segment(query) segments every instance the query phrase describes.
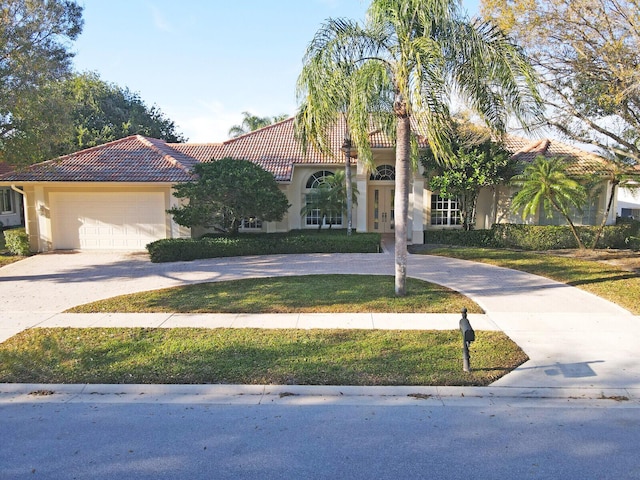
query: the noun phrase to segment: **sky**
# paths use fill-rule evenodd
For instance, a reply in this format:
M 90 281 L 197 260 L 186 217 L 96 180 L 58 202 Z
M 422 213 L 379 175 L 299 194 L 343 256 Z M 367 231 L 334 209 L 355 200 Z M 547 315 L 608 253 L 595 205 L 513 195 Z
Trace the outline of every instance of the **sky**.
M 148 106 L 155 105 L 176 124 L 176 129 L 192 143 L 220 142 L 226 140 L 230 127 L 241 123 L 245 111 L 258 116 L 293 115 L 296 110 L 295 84 L 302 67 L 302 60 L 306 47 L 327 18 L 346 18 L 363 21 L 369 0 L 76 0 L 83 8 L 84 30 L 70 48 L 75 52 L 74 65 L 77 72 L 96 71 L 101 79 L 137 93 Z M 478 12 L 478 0 L 463 0 L 463 7 L 471 17 Z

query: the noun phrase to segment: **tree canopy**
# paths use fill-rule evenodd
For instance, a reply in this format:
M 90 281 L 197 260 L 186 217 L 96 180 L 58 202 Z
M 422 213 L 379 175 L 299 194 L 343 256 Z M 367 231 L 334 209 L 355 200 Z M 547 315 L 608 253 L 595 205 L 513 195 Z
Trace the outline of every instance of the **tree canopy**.
M 174 122 L 166 117 L 156 105 L 148 107 L 138 94 L 112 83 L 102 81 L 97 73 L 77 74 L 66 80 L 62 86 L 65 97 L 68 101 L 74 130 L 73 134 L 62 147 L 65 153 L 98 145 L 134 134 L 138 134 L 161 139 L 174 143 L 185 142 L 184 136 L 177 132 Z
M 168 210 L 178 224 L 189 227 L 201 226 L 218 228 L 233 234 L 237 233 L 242 219 L 258 219 L 264 221 L 281 221 L 289 207 L 287 197 L 279 188 L 273 175 L 250 161 L 226 157 L 222 159 L 195 165 L 194 170 L 197 180 L 176 185 L 174 196 L 188 200 L 186 205 Z
M 549 124 L 572 139 L 599 147 L 613 159 L 616 155 L 628 163 L 640 163 L 640 85 L 639 76 L 640 54 L 640 0 L 481 0 L 481 10 L 483 15 L 511 34 L 526 50 L 540 74 L 543 85 Z
M 69 75 L 71 68 L 70 61 L 73 55 L 69 45 L 81 33 L 83 25 L 82 8 L 71 0 L 32 1 L 28 0 L 4 0 L 0 9 L 0 160 L 14 162 L 18 157 L 15 152 L 32 155 L 39 160 L 50 153 L 50 144 L 41 145 L 40 141 L 52 135 L 57 135 L 67 130 L 69 124 L 65 122 L 67 112 L 61 107 L 59 94 L 50 84 Z M 58 122 L 50 122 L 55 117 Z

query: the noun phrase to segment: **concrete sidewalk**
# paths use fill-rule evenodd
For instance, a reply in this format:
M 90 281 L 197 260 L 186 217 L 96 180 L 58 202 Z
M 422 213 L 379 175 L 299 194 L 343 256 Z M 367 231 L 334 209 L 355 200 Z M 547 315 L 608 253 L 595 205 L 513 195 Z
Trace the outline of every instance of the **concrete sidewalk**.
M 393 256 L 388 254 L 286 255 L 217 259 L 151 265 L 146 256 L 98 252 L 88 253 L 38 255 L 0 269 L 2 319 L 0 323 L 0 341 L 26 328 L 37 326 L 131 326 L 156 327 L 201 326 L 205 327 L 308 328 L 457 329 L 460 315 L 378 314 L 190 315 L 182 314 L 65 314 L 60 312 L 74 305 L 122 294 L 192 283 L 254 277 L 332 273 L 393 274 Z M 570 391 L 570 397 L 583 392 L 614 392 L 603 396 L 636 398 L 634 393 L 640 386 L 640 366 L 637 360 L 637 341 L 634 334 L 640 320 L 622 308 L 578 289 L 540 277 L 498 267 L 441 257 L 409 255 L 408 276 L 447 286 L 468 296 L 485 310 L 485 315 L 468 315 L 475 330 L 502 330 L 524 349 L 530 360 L 491 386 L 501 391 L 526 392 L 534 396 L 541 391 Z

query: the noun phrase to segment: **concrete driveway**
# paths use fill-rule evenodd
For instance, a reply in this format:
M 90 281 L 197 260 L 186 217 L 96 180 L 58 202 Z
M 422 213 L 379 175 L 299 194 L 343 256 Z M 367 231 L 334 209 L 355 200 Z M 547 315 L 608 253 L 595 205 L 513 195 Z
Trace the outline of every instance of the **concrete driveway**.
M 409 255 L 408 276 L 444 285 L 467 295 L 484 309 L 489 322 L 505 332 L 525 350 L 531 360 L 496 383 L 514 386 L 577 386 L 640 387 L 640 367 L 637 361 L 637 340 L 628 332 L 636 332 L 640 319 L 614 304 L 578 289 L 534 275 L 477 263 L 434 256 Z M 152 264 L 145 253 L 83 252 L 43 254 L 0 268 L 2 322 L 0 328 L 6 337 L 40 322 L 72 306 L 117 295 L 193 283 L 255 277 L 333 273 L 378 274 L 392 275 L 394 271 L 393 254 L 349 254 L 279 255 L 259 257 L 240 257 L 183 262 Z M 457 320 L 450 327 L 457 328 Z

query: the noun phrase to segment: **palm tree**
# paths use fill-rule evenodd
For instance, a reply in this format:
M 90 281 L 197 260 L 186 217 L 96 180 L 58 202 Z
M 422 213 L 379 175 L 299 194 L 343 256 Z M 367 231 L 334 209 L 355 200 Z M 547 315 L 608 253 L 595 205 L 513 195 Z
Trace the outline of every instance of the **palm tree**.
M 514 211 L 522 210 L 522 218 L 525 219 L 529 215 L 535 215 L 541 206 L 546 217 L 551 217 L 554 211 L 560 213 L 567 222 L 581 250 L 585 248 L 569 215 L 571 208 L 581 208 L 586 200 L 587 196 L 585 187 L 565 174 L 566 165 L 562 159 L 558 158 L 547 159 L 543 156 L 538 156 L 533 163 L 528 165 L 522 174 L 513 177 L 512 184 L 521 188 L 512 201 L 512 207 Z
M 345 213 L 351 204 L 357 203 L 357 197 L 358 191 L 356 185 L 347 186 L 345 172 L 339 171 L 334 174 L 326 177 L 309 194 L 308 200 L 301 210 L 301 215 L 306 215 L 314 211 L 318 211 L 319 220 L 318 229 L 320 230 L 324 222 L 325 217 L 331 219 L 336 215 Z M 329 221 L 329 229 L 331 229 L 333 222 Z M 351 194 L 351 201 L 348 203 L 348 195 Z
M 244 117 L 241 125 L 235 125 L 231 127 L 228 133 L 230 137 L 235 138 L 250 132 L 278 122 L 288 118 L 288 115 L 282 114 L 271 117 L 260 117 L 253 115 L 249 112 L 246 111 L 241 113 Z
M 509 114 L 513 113 L 524 126 L 530 114 L 539 115 L 541 102 L 536 89 L 534 71 L 520 50 L 497 29 L 485 23 L 471 22 L 462 16 L 459 0 L 372 0 L 364 28 L 354 21 L 330 18 L 317 33 L 308 48 L 303 69 L 303 75 L 310 71 L 338 72 L 337 79 L 344 79 L 345 65 L 349 68 L 350 82 L 336 84 L 336 89 L 347 85 L 350 89 L 347 99 L 358 99 L 346 109 L 342 97 L 326 99 L 322 93 L 310 88 L 305 97 L 301 112 L 311 117 L 308 122 L 314 124 L 307 130 L 326 140 L 331 109 L 347 115 L 349 131 L 359 158 L 366 162 L 372 161 L 369 135 L 372 125 L 386 133 L 396 143 L 395 234 L 395 291 L 398 296 L 406 295 L 406 283 L 409 186 L 411 166 L 417 164 L 417 144 L 411 126 L 428 141 L 437 158 L 444 162 L 450 160 L 449 131 L 450 120 L 449 105 L 453 93 L 470 105 L 495 132 L 504 132 Z M 314 108 L 327 101 L 326 108 Z
M 351 236 L 352 230 L 353 202 L 351 162 L 354 143 L 351 136 L 350 123 L 358 123 L 360 118 L 368 118 L 370 108 L 379 98 L 379 89 L 373 85 L 365 86 L 376 79 L 365 78 L 367 70 L 359 67 L 349 58 L 345 57 L 344 52 L 324 47 L 322 36 L 326 33 L 322 29 L 308 47 L 304 60 L 304 65 L 297 83 L 297 96 L 300 106 L 295 119 L 295 134 L 302 144 L 305 154 L 308 149 L 309 144 L 321 152 L 329 156 L 335 156 L 329 133 L 332 129 L 344 122 L 344 128 L 341 150 L 344 155 L 345 167 L 347 234 Z M 366 162 L 370 160 L 370 156 L 360 156 Z

